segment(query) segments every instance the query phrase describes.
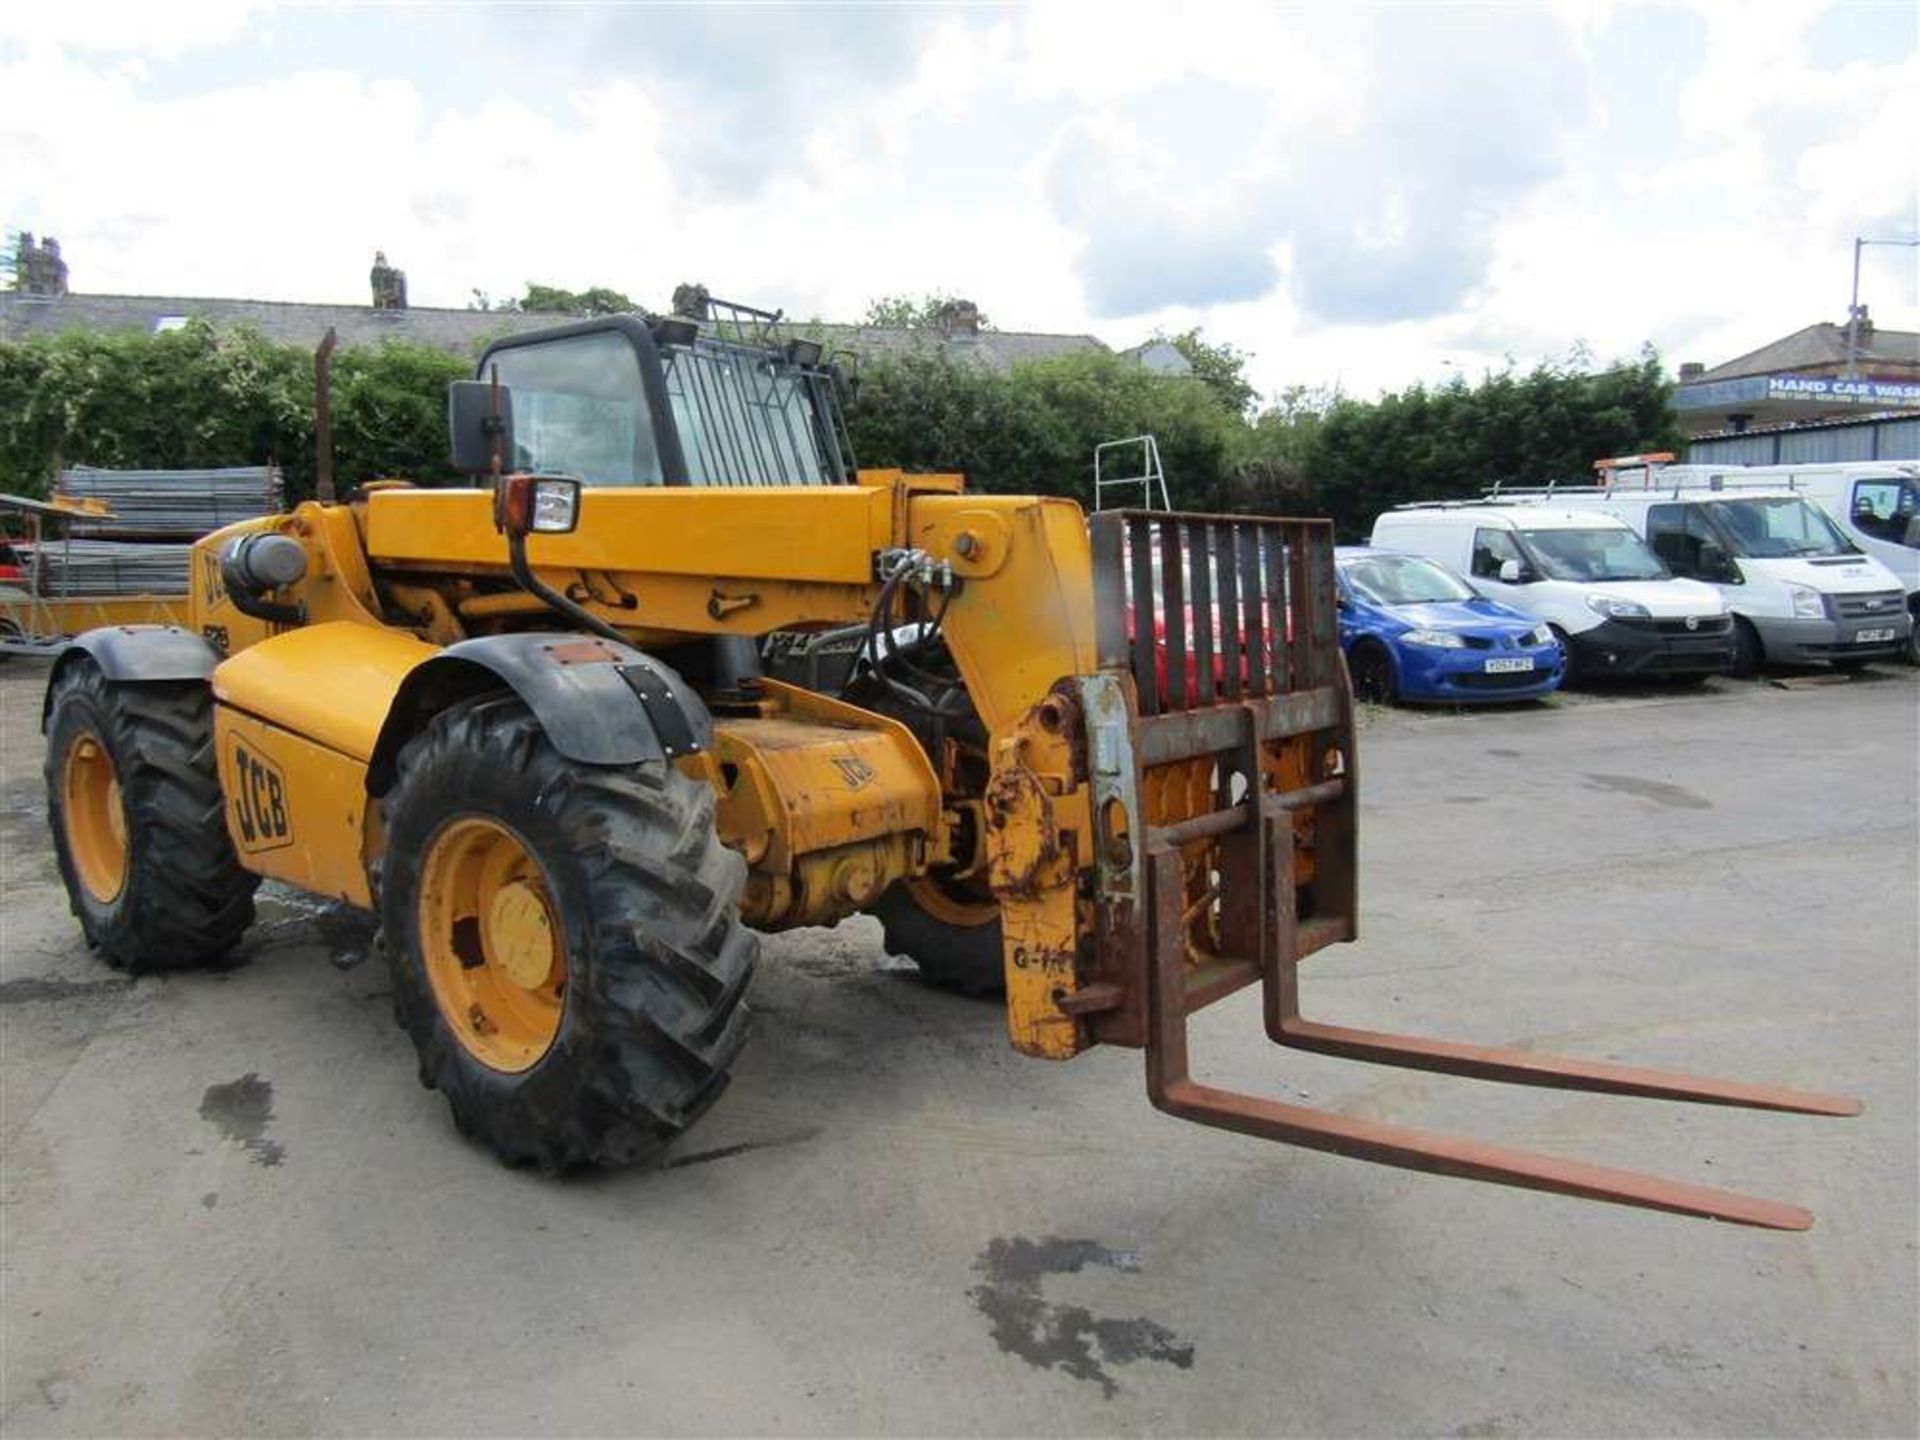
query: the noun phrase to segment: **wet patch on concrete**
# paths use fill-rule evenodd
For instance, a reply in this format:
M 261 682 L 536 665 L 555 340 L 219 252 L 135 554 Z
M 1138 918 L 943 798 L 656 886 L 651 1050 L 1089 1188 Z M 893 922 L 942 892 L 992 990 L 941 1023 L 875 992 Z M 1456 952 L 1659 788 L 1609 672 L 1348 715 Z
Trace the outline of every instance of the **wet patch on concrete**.
M 1489 747 L 1485 752 L 1488 756 L 1503 758 L 1519 758 L 1523 752 L 1516 749 L 1500 747 Z
M 1712 809 L 1712 802 L 1706 798 L 1673 784 L 1631 776 L 1587 773 L 1582 776 L 1589 789 L 1629 794 L 1669 807 L 1697 810 Z
M 266 1132 L 273 1117 L 271 1082 L 251 1072 L 236 1080 L 207 1087 L 198 1113 L 226 1138 L 239 1144 L 257 1164 L 277 1167 L 285 1157 L 283 1147 Z
M 55 977 L 22 977 L 0 983 L 0 1005 L 45 1001 L 83 999 L 124 992 L 132 988 L 133 980 L 123 977 L 81 981 Z
M 1143 1317 L 1116 1319 L 1094 1316 L 1083 1306 L 1048 1303 L 1041 1290 L 1046 1276 L 1078 1273 L 1092 1264 L 1132 1274 L 1140 1269 L 1136 1253 L 1110 1249 L 1092 1241 L 1051 1237 L 1037 1241 L 1019 1237 L 995 1238 L 973 1264 L 983 1281 L 969 1292 L 977 1309 L 986 1317 L 998 1348 L 1038 1368 L 1055 1369 L 1099 1385 L 1105 1397 L 1112 1398 L 1120 1388 L 1106 1367 L 1154 1360 L 1191 1370 L 1195 1349 L 1163 1325 Z
M 1460 794 L 1443 796 L 1444 803 L 1455 805 L 1469 806 L 1484 803 L 1489 797 L 1485 795 Z

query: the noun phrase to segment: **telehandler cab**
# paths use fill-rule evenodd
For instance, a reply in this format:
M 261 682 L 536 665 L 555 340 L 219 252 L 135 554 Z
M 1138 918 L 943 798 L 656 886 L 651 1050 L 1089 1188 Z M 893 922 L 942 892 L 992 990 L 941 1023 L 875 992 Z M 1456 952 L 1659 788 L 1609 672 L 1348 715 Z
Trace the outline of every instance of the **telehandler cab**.
M 1781 1229 L 1810 1224 L 1802 1208 L 1225 1092 L 1189 1077 L 1187 1015 L 1248 986 L 1262 987 L 1266 1033 L 1280 1045 L 1484 1079 L 1841 1116 L 1860 1107 L 1838 1098 L 1336 1026 L 1302 1018 L 1296 978 L 1302 958 L 1357 933 L 1353 705 L 1337 645 L 1328 521 L 1082 510 L 1068 499 L 967 494 L 959 477 L 855 469 L 839 407 L 840 375 L 806 339 L 783 339 L 769 314 L 714 302 L 697 317 L 608 317 L 499 340 L 449 398 L 455 468 L 487 483 L 436 490 L 388 480 L 223 530 L 196 547 L 190 627 L 118 627 L 85 633 L 54 664 L 44 710 L 50 817 L 74 913 L 109 964 L 157 971 L 217 957 L 247 929 L 262 876 L 377 913 L 400 1021 L 458 1124 L 506 1161 L 559 1169 L 648 1157 L 714 1103 L 744 1038 L 756 934 L 869 912 L 931 979 L 972 991 L 1003 990 L 1012 1045 L 1028 1055 L 1063 1060 L 1099 1043 L 1145 1048 L 1148 1095 L 1159 1109 L 1212 1126 L 1401 1166 Z

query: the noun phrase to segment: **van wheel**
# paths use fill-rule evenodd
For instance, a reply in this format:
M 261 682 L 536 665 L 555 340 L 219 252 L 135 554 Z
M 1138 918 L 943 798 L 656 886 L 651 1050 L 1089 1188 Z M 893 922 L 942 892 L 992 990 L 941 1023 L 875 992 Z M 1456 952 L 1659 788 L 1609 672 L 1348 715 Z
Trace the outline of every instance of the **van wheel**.
M 1920 604 L 1910 606 L 1913 622 L 1904 654 L 1906 662 L 1909 666 L 1920 667 Z
M 1764 659 L 1764 648 L 1755 628 L 1744 617 L 1735 616 L 1734 621 L 1734 649 L 1730 672 L 1736 678 L 1753 678 L 1759 671 Z
M 1347 660 L 1355 698 L 1364 702 L 1388 704 L 1396 698 L 1397 688 L 1391 656 L 1382 645 L 1371 641 L 1362 641 L 1354 647 Z

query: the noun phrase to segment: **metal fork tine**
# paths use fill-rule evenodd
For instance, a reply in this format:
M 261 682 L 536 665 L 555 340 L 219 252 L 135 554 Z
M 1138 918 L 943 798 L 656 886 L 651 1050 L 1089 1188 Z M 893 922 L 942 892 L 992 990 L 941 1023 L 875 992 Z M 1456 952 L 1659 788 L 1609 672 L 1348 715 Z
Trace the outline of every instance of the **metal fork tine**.
M 1157 1108 L 1181 1118 L 1240 1133 L 1410 1169 L 1772 1229 L 1805 1230 L 1812 1226 L 1812 1213 L 1801 1207 L 1677 1181 L 1305 1108 L 1212 1088 L 1184 1078 L 1165 1083 L 1152 1097 Z
M 1848 1116 L 1861 1113 L 1861 1101 L 1851 1098 L 1508 1049 L 1485 1047 L 1451 1041 L 1323 1024 L 1297 1017 L 1283 1018 L 1273 1038 L 1281 1046 L 1451 1075 L 1547 1087 L 1819 1115 Z

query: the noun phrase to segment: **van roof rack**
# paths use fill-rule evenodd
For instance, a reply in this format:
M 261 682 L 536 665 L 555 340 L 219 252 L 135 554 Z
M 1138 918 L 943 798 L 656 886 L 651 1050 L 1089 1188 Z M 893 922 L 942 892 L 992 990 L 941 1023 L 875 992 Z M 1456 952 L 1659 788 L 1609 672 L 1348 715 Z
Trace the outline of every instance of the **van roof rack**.
M 1559 486 L 1503 488 L 1497 483 L 1477 498 L 1405 502 L 1389 507 L 1396 511 L 1438 509 L 1495 508 L 1512 503 L 1525 504 L 1541 498 L 1568 496 L 1576 499 L 1581 494 L 1597 494 L 1602 488 L 1597 486 Z

